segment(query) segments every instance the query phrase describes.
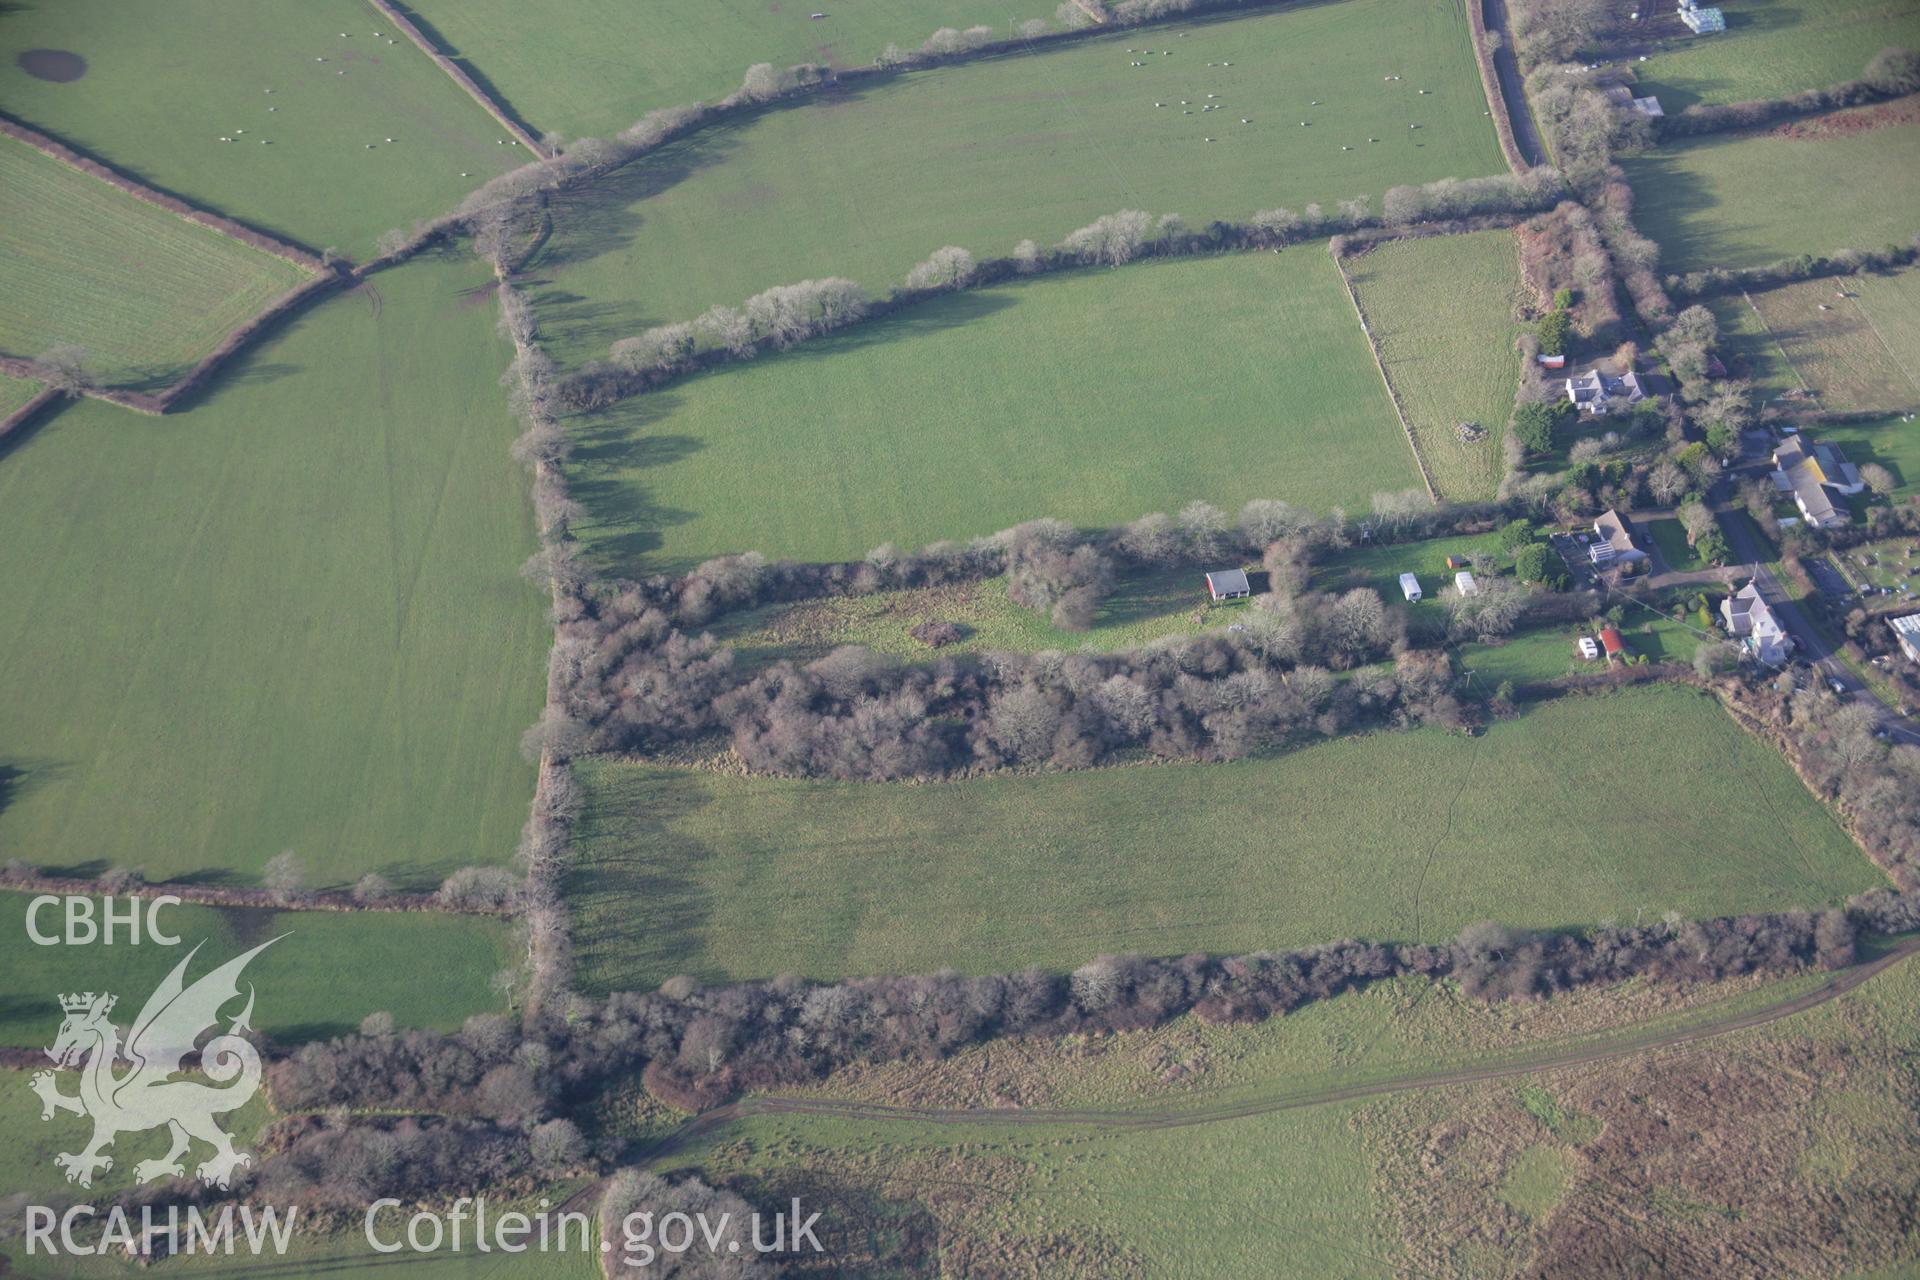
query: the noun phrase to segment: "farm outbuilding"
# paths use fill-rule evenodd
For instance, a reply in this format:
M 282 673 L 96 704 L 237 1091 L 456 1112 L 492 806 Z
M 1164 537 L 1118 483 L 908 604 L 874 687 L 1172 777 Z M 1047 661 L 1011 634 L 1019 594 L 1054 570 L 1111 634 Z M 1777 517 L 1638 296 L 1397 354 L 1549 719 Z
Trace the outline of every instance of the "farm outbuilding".
M 1422 588 L 1416 575 L 1412 573 L 1404 573 L 1399 576 L 1399 584 L 1405 599 L 1410 602 L 1416 602 L 1422 600 Z
M 1455 573 L 1455 585 L 1458 592 L 1463 596 L 1472 596 L 1477 594 L 1479 589 L 1473 574 L 1465 569 Z
M 1205 575 L 1206 585 L 1212 600 L 1217 601 L 1246 598 L 1250 595 L 1250 584 L 1246 573 L 1241 569 L 1209 572 Z
M 1622 635 L 1614 628 L 1608 627 L 1602 629 L 1599 633 L 1599 640 L 1602 649 L 1609 660 L 1623 656 L 1626 652 L 1626 647 Z
M 1472 563 L 1466 556 L 1455 554 L 1446 557 L 1446 568 L 1455 571 L 1469 569 Z
M 1592 636 L 1580 636 L 1577 643 L 1577 650 L 1583 659 L 1591 661 L 1600 658 L 1600 649 L 1598 644 Z

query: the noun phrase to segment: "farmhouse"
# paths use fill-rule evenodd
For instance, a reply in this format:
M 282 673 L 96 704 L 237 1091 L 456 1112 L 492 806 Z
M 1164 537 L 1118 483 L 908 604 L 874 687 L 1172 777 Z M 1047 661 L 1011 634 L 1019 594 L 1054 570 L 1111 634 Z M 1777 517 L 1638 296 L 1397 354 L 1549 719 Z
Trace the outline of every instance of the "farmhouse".
M 1205 575 L 1206 584 L 1212 601 L 1247 598 L 1250 594 L 1250 585 L 1247 575 L 1244 571 L 1236 569 L 1210 572 Z
M 1405 599 L 1410 602 L 1416 602 L 1422 599 L 1422 589 L 1416 575 L 1410 572 L 1399 575 L 1399 584 Z
M 1624 411 L 1645 398 L 1645 391 L 1635 372 L 1631 368 L 1618 377 L 1595 367 L 1566 380 L 1565 386 L 1568 400 L 1583 414 L 1601 415 Z
M 1724 14 L 1720 8 L 1698 6 L 1694 0 L 1679 0 L 1678 9 L 1681 21 L 1696 35 L 1725 31 Z
M 1889 624 L 1904 655 L 1911 661 L 1920 663 L 1920 614 L 1913 614 L 1889 620 Z
M 1596 566 L 1622 566 L 1647 560 L 1647 553 L 1634 543 L 1629 522 L 1614 509 L 1609 509 L 1598 518 L 1592 528 L 1597 539 L 1588 549 L 1590 563 Z
M 1858 494 L 1865 486 L 1857 469 L 1836 446 L 1811 440 L 1800 433 L 1789 433 L 1773 453 L 1773 481 L 1780 492 L 1790 494 L 1808 524 L 1823 528 L 1844 525 L 1850 522 L 1850 513 L 1834 502 L 1828 491 L 1844 495 Z
M 1760 662 L 1770 665 L 1777 665 L 1785 661 L 1792 652 L 1794 641 L 1780 625 L 1776 617 L 1761 595 L 1756 583 L 1752 581 L 1721 603 L 1722 619 L 1729 635 L 1740 642 L 1742 648 Z

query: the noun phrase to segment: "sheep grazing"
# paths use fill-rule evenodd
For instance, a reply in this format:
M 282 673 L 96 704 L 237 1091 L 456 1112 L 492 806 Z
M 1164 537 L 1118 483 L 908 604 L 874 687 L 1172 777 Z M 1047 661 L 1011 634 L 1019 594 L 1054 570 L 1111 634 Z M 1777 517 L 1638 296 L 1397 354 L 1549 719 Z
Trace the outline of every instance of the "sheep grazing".
M 1208 137 L 1203 140 L 1208 143 L 1212 143 L 1215 139 Z
M 1250 119 L 1246 118 L 1241 118 L 1240 122 L 1244 125 L 1250 123 Z
M 228 143 L 232 141 L 231 137 L 226 136 L 222 136 L 217 139 L 223 143 Z
M 1351 146 L 1344 145 L 1340 148 L 1344 152 L 1352 150 Z
M 270 112 L 277 112 L 277 107 L 270 107 L 266 109 Z
M 388 137 L 383 140 L 388 143 L 393 143 L 395 139 Z

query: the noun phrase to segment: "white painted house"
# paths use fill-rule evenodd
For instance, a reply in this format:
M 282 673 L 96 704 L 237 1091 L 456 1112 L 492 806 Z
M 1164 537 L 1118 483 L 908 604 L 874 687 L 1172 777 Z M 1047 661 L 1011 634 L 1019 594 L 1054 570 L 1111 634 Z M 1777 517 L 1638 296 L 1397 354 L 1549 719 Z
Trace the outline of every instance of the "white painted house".
M 1743 649 L 1765 665 L 1776 666 L 1786 661 L 1794 647 L 1794 640 L 1784 629 L 1760 593 L 1755 582 L 1750 582 L 1721 603 L 1721 614 L 1729 635 L 1739 641 Z

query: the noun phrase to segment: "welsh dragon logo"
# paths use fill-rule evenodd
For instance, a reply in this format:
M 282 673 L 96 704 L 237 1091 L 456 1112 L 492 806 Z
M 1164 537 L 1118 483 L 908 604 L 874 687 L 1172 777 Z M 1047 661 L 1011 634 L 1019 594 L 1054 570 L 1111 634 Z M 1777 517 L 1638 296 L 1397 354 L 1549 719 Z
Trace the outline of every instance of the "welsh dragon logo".
M 278 937 L 243 954 L 186 986 L 182 979 L 198 945 L 161 981 L 132 1024 L 124 1041 L 109 1017 L 118 997 L 90 992 L 60 996 L 64 1017 L 55 1044 L 45 1051 L 59 1068 L 79 1068 L 79 1095 L 60 1094 L 53 1070 L 35 1073 L 30 1086 L 41 1099 L 43 1122 L 60 1110 L 92 1118 L 93 1136 L 82 1150 L 53 1157 L 70 1182 L 90 1188 L 95 1171 L 111 1170 L 113 1161 L 102 1152 L 121 1134 L 167 1127 L 172 1144 L 164 1157 L 141 1161 L 133 1171 L 138 1182 L 184 1175 L 183 1159 L 195 1138 L 214 1147 L 214 1154 L 198 1166 L 197 1176 L 208 1184 L 227 1189 L 235 1169 L 252 1163 L 213 1119 L 245 1104 L 258 1090 L 262 1072 L 258 1051 L 240 1034 L 248 1029 L 255 996 L 249 983 L 246 1004 L 224 1034 L 217 1034 L 200 1049 L 200 1072 L 214 1084 L 183 1077 L 183 1061 L 204 1031 L 216 1029 L 221 1008 L 239 995 L 238 979 L 246 964 Z M 131 1065 L 124 1073 L 115 1071 L 121 1060 Z

